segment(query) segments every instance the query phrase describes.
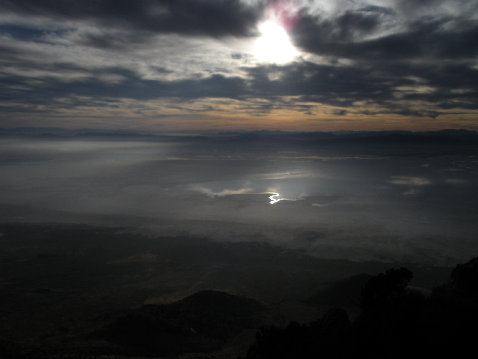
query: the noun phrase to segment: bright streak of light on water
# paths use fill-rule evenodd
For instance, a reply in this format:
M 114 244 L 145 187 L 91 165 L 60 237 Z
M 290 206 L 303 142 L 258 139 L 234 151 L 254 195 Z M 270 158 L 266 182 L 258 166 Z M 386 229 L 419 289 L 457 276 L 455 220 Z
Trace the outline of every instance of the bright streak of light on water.
M 269 203 L 273 205 L 274 204 L 280 201 L 282 199 L 278 197 L 280 196 L 280 194 L 275 192 L 273 193 L 268 197 L 270 201 Z

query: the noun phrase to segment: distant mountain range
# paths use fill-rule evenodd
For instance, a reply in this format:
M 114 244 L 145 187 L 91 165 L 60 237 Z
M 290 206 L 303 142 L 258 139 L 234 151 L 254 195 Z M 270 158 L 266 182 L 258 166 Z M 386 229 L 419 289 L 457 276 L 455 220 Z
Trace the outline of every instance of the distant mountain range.
M 437 142 L 445 140 L 451 141 L 458 140 L 478 141 L 478 132 L 464 129 L 451 129 L 435 131 L 423 131 L 419 132 L 403 131 L 345 131 L 323 132 L 294 132 L 262 130 L 258 131 L 186 131 L 164 132 L 116 130 L 100 129 L 71 129 L 47 127 L 19 127 L 17 128 L 0 128 L 0 137 L 51 137 L 55 138 L 94 137 L 113 137 L 160 138 L 182 137 L 195 138 L 234 138 L 241 141 L 268 138 L 286 138 L 290 140 L 297 140 L 304 141 L 318 139 L 334 142 L 339 142 L 343 140 L 357 142 L 411 142 L 416 141 Z

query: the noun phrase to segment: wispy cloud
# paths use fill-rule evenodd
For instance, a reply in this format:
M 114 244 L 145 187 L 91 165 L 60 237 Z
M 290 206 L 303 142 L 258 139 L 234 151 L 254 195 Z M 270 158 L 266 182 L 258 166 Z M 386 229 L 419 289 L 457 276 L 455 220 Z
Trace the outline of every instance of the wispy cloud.
M 405 176 L 395 176 L 388 182 L 395 185 L 406 186 L 415 187 L 419 187 L 426 186 L 432 184 L 431 180 L 427 178 L 423 177 Z
M 455 178 L 448 178 L 444 180 L 445 183 L 455 185 L 459 185 L 468 183 L 468 181 L 463 179 Z
M 391 184 L 404 187 L 409 187 L 402 194 L 407 197 L 410 197 L 418 195 L 422 192 L 422 187 L 428 186 L 432 184 L 431 180 L 425 177 L 405 176 L 393 176 L 389 181 Z
M 250 188 L 244 188 L 230 189 L 226 188 L 219 191 L 215 191 L 209 188 L 202 186 L 193 186 L 192 188 L 197 191 L 207 195 L 207 196 L 214 197 L 221 197 L 237 195 L 248 194 L 253 193 L 253 190 Z

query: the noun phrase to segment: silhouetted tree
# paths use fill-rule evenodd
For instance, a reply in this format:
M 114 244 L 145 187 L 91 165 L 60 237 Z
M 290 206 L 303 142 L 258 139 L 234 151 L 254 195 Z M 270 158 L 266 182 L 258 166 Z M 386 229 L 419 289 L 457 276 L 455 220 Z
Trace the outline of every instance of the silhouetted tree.
M 413 277 L 413 273 L 405 268 L 400 268 L 398 269 L 391 269 L 372 278 L 367 282 L 362 290 L 361 306 L 364 312 L 368 311 L 370 309 L 376 309 L 377 305 L 382 305 L 387 303 L 394 297 L 402 296 L 409 282 Z
M 453 270 L 451 275 L 450 282 L 452 289 L 456 291 L 461 295 L 478 297 L 478 257 L 477 257 L 464 264 L 459 265 Z
M 331 309 L 319 320 L 306 325 L 296 323 L 292 322 L 284 329 L 273 327 L 262 328 L 257 335 L 256 340 L 249 350 L 247 357 L 249 359 L 280 359 L 311 358 L 327 357 L 334 358 L 349 358 L 351 353 L 351 325 L 347 313 L 341 309 Z

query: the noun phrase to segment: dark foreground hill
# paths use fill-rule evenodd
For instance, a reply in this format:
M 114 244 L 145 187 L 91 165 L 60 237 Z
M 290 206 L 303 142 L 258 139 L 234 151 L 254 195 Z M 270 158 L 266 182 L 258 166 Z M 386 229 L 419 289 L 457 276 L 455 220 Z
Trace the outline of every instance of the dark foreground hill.
M 320 290 L 308 299 L 305 301 L 310 304 L 319 307 L 322 306 L 349 307 L 359 305 L 361 293 L 363 287 L 373 276 L 363 273 L 337 281 L 330 283 L 324 288 Z
M 459 265 L 454 269 L 448 282 L 436 288 L 428 295 L 407 286 L 413 275 L 409 270 L 402 268 L 389 270 L 368 280 L 361 290 L 361 312 L 355 320 L 351 321 L 347 313 L 341 309 L 332 309 L 319 320 L 306 324 L 291 323 L 286 328 L 270 327 L 264 328 L 257 334 L 256 341 L 249 350 L 247 359 L 335 358 L 463 358 L 476 356 L 476 339 L 478 335 L 478 257 L 465 264 Z
M 166 305 L 147 305 L 135 310 L 131 310 L 122 314 L 101 331 L 95 334 L 97 338 L 102 338 L 120 347 L 122 354 L 157 356 L 170 356 L 185 353 L 200 352 L 205 353 L 218 350 L 229 340 L 243 331 L 249 329 L 257 328 L 260 323 L 266 323 L 267 315 L 267 310 L 265 306 L 254 300 L 216 291 L 201 291 L 180 301 Z
M 266 306 L 252 299 L 241 297 L 218 291 L 201 291 L 174 303 L 161 305 L 145 305 L 139 308 L 116 313 L 98 320 L 107 324 L 92 332 L 79 336 L 63 338 L 54 344 L 29 346 L 0 341 L 0 358 L 95 358 L 106 357 L 110 358 L 131 357 L 174 357 L 186 353 L 207 353 L 219 350 L 229 341 L 245 331 L 257 330 L 259 326 L 269 323 L 270 314 Z
M 116 230 L 65 225 L 5 225 L 1 228 L 0 293 L 0 358 L 92 358 L 138 358 L 152 357 L 187 359 L 197 358 L 235 359 L 246 356 L 259 328 L 265 324 L 249 353 L 250 358 L 366 357 L 397 358 L 415 355 L 465 357 L 456 354 L 469 348 L 477 334 L 478 259 L 457 267 L 450 276 L 451 268 L 435 268 L 398 264 L 412 270 L 415 276 L 410 283 L 410 271 L 397 269 L 386 272 L 386 263 L 357 263 L 319 259 L 291 251 L 255 243 L 221 243 L 190 237 L 151 238 Z M 343 308 L 333 310 L 317 320 L 331 306 Z M 288 325 L 291 319 L 301 323 Z M 205 290 L 212 288 L 223 292 Z
M 0 358 L 135 358 L 146 357 L 169 358 L 238 358 L 237 351 L 225 352 L 221 350 L 244 332 L 248 331 L 253 333 L 262 325 L 256 336 L 256 340 L 247 352 L 247 359 L 338 358 L 418 358 L 467 357 L 475 351 L 478 332 L 478 258 L 456 267 L 447 282 L 429 292 L 423 292 L 407 285 L 414 274 L 405 268 L 392 269 L 371 278 L 362 285 L 359 301 L 360 313 L 354 320 L 350 320 L 348 313 L 340 308 L 331 309 L 323 317 L 308 324 L 291 323 L 284 328 L 272 325 L 270 308 L 254 300 L 217 291 L 202 291 L 173 303 L 161 305 L 145 305 L 139 308 L 115 313 L 100 319 L 102 323 L 97 329 L 81 336 L 65 336 L 55 344 L 31 345 L 0 341 Z M 357 276 L 349 280 L 341 281 L 331 288 L 329 300 L 335 296 L 341 304 L 340 293 L 356 293 L 358 282 L 363 282 L 364 276 Z M 348 282 L 351 288 L 346 290 Z

